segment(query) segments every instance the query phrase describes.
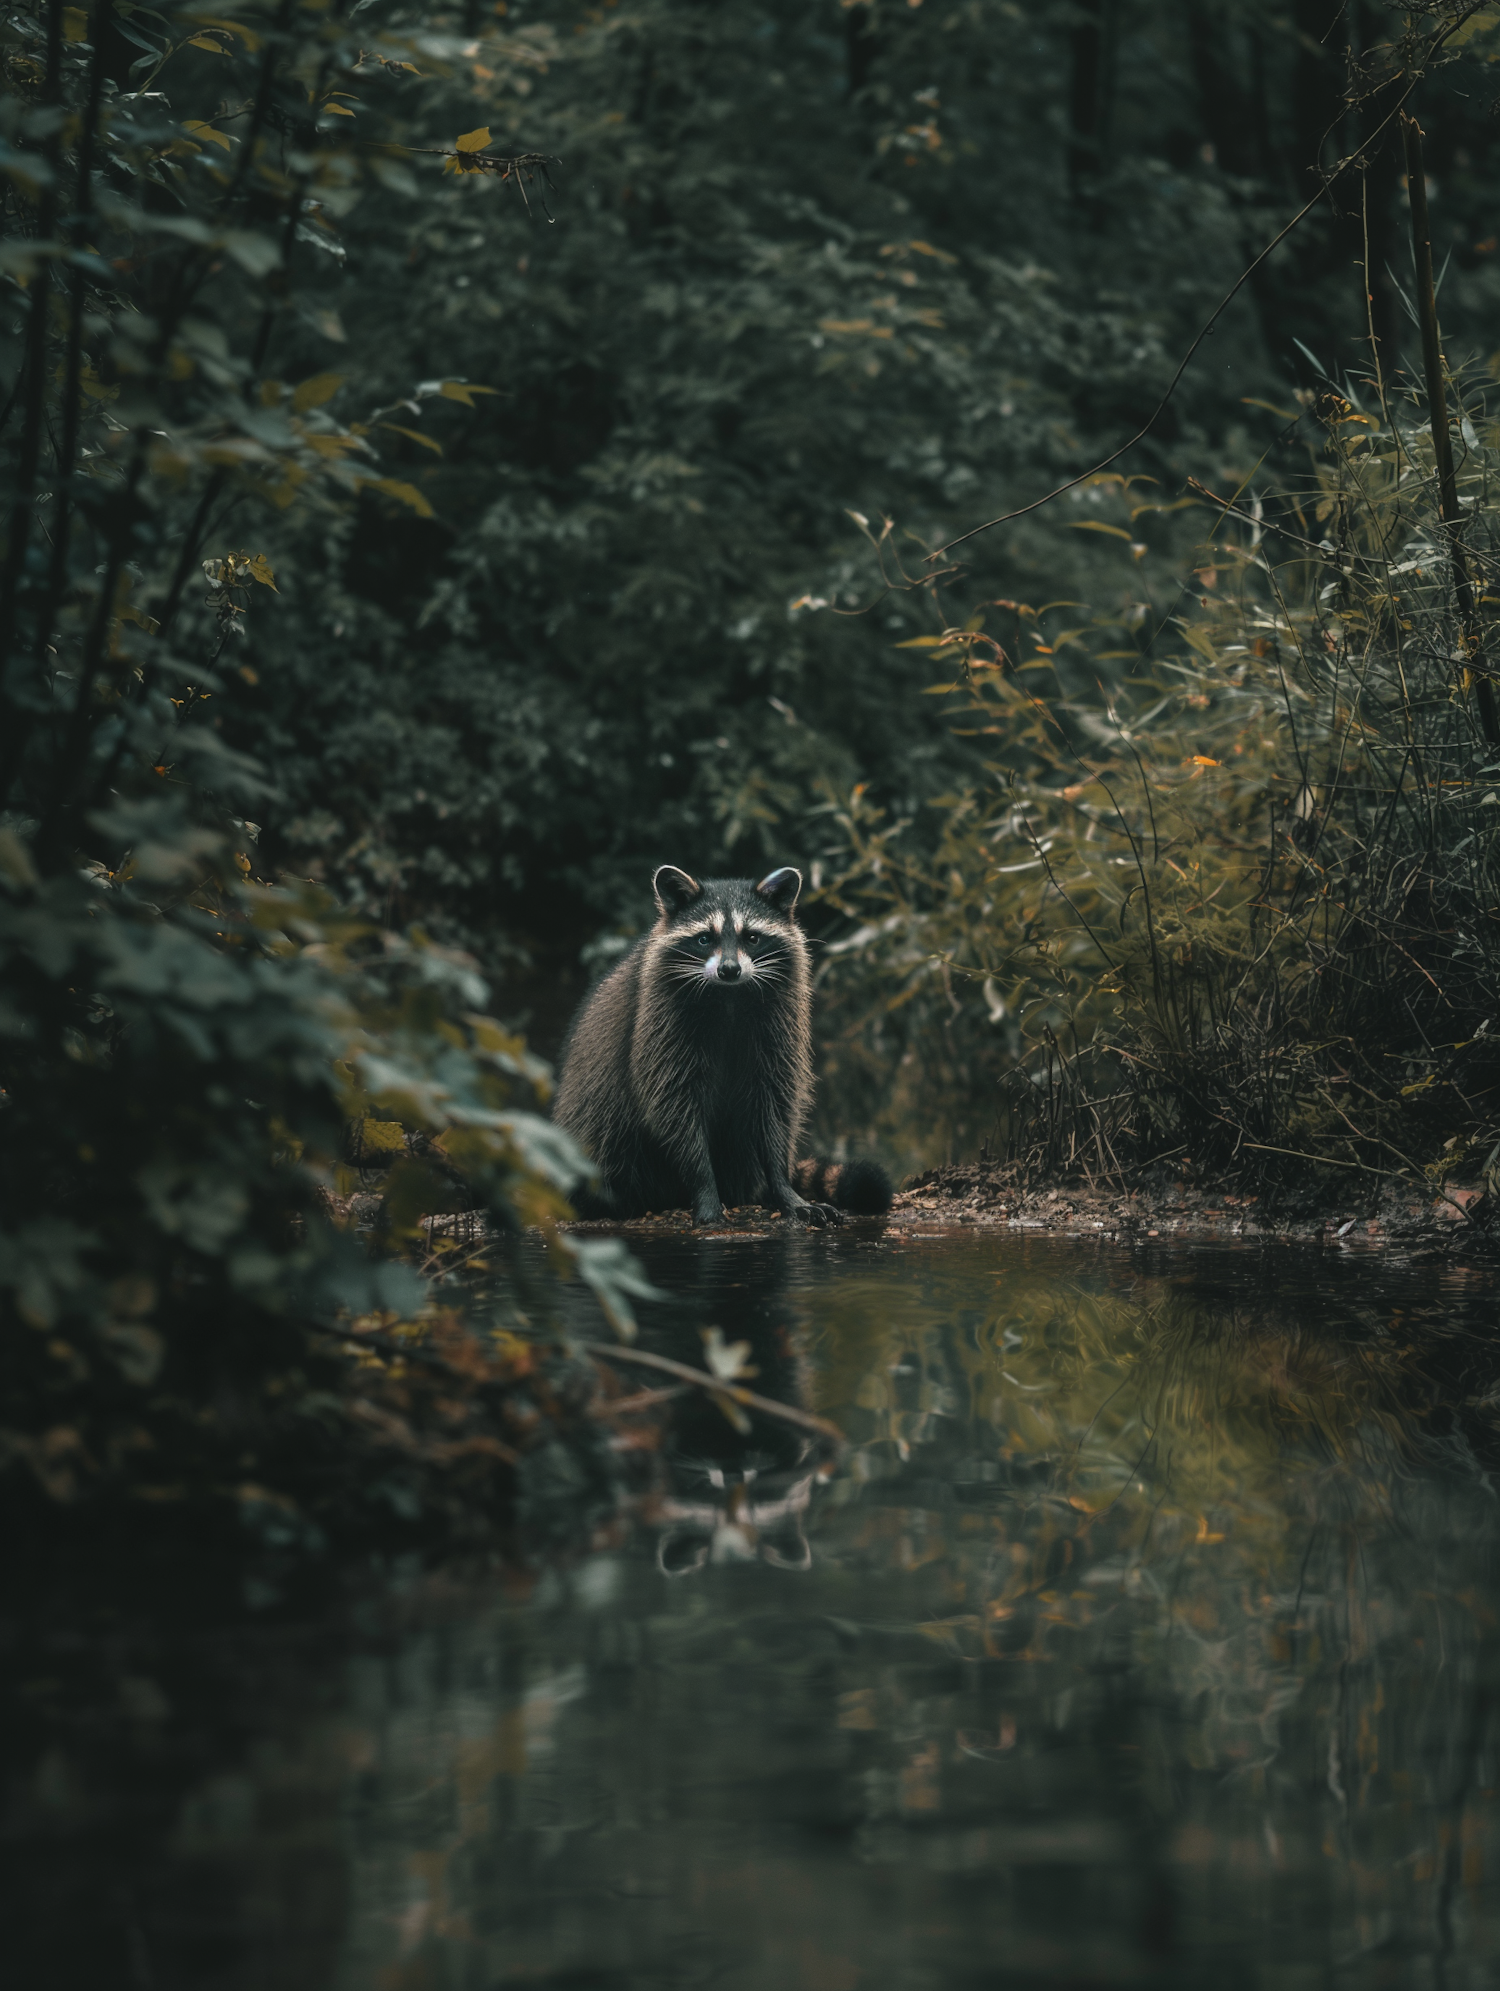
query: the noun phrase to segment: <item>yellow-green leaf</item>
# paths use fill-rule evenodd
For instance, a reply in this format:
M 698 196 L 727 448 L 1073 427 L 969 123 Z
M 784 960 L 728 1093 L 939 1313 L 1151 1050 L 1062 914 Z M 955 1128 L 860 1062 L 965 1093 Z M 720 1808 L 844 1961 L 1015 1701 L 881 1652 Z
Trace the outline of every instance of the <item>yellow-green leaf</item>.
M 223 55 L 229 53 L 220 42 L 205 36 L 194 36 L 189 38 L 188 45 L 216 54 Z
M 192 134 L 196 138 L 217 144 L 227 151 L 231 150 L 233 141 L 229 135 L 218 130 L 206 122 L 190 119 L 183 121 L 183 129 Z
M 201 26 L 218 28 L 236 36 L 243 42 L 248 52 L 253 53 L 259 50 L 262 39 L 257 33 L 238 21 L 205 13 L 197 13 L 191 17 Z
M 1500 19 L 1500 13 L 1486 8 L 1476 13 L 1460 27 L 1449 39 L 1449 46 L 1458 47 L 1493 28 Z
M 388 478 L 361 480 L 370 487 L 410 507 L 421 517 L 429 518 L 434 516 L 433 507 L 425 496 L 414 486 L 408 482 Z
M 394 424 L 382 423 L 380 426 L 399 434 L 431 450 L 441 456 L 443 452 L 442 447 L 436 440 L 420 432 Z
M 491 141 L 491 131 L 489 127 L 482 127 L 458 137 L 455 141 L 455 149 L 461 153 L 481 152 L 488 148 Z
M 87 41 L 89 28 L 88 14 L 85 9 L 69 7 L 63 10 L 63 31 L 65 41 L 69 43 L 81 43 Z
M 1131 534 L 1125 529 L 1096 520 L 1072 521 L 1073 529 L 1095 531 L 1118 537 L 1130 544 Z
M 358 450 L 360 446 L 359 438 L 351 434 L 337 433 L 315 433 L 305 435 L 301 438 L 305 445 L 327 460 L 337 460 L 347 453 Z
M 386 1216 L 394 1235 L 399 1236 L 413 1232 L 422 1217 L 436 1210 L 451 1207 L 453 1192 L 431 1168 L 422 1162 L 404 1157 L 394 1162 L 385 1179 L 384 1188 Z
M 253 557 L 249 564 L 249 571 L 254 580 L 276 591 L 273 568 L 265 555 L 261 554 Z
M 330 400 L 348 377 L 338 373 L 324 373 L 305 380 L 293 392 L 292 405 L 295 412 L 300 413 L 320 406 Z
M 440 392 L 443 397 L 458 401 L 472 408 L 474 404 L 472 397 L 477 394 L 494 395 L 499 391 L 489 387 L 449 380 L 441 383 Z
M 12 830 L 0 830 L 0 870 L 12 883 L 29 887 L 37 884 L 38 876 L 28 848 Z
M 359 1125 L 359 1143 L 364 1151 L 374 1153 L 404 1153 L 406 1145 L 405 1129 L 399 1121 L 383 1121 L 365 1117 Z
M 940 636 L 927 635 L 905 640 L 894 647 L 902 648 L 939 649 L 952 646 L 959 641 L 959 636 L 951 633 Z

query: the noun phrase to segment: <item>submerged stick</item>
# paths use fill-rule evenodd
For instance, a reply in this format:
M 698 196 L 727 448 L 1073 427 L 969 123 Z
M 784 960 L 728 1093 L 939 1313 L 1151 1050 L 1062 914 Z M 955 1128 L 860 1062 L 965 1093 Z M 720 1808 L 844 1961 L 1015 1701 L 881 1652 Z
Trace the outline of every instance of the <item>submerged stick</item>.
M 838 1452 L 844 1451 L 846 1440 L 836 1425 L 810 1412 L 761 1396 L 743 1387 L 677 1361 L 642 1350 L 621 1347 L 611 1344 L 582 1343 L 574 1345 L 596 1360 L 648 1368 L 732 1401 L 758 1414 L 795 1425 L 831 1445 Z
M 1500 723 L 1489 665 L 1484 657 L 1476 601 L 1465 548 L 1461 539 L 1462 513 L 1459 505 L 1446 398 L 1446 371 L 1438 319 L 1420 124 L 1404 111 L 1401 118 L 1411 215 L 1417 299 L 1430 423 L 1438 479 L 1441 517 L 1448 530 L 1455 593 L 1469 670 L 1474 677 L 1481 727 L 1489 746 L 1500 745 Z

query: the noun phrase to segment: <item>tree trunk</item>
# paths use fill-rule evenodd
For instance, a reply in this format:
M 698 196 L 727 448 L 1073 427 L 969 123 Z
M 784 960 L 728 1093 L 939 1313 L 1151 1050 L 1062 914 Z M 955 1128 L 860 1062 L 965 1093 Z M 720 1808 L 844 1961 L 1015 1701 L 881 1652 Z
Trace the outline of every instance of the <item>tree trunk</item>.
M 1369 155 L 1363 195 L 1367 251 L 1364 275 L 1370 324 L 1381 369 L 1388 378 L 1402 363 L 1409 332 L 1409 322 L 1393 274 L 1403 254 L 1403 219 L 1401 213 L 1401 144 L 1395 133 L 1388 133 Z M 1361 55 L 1386 40 L 1390 24 L 1386 8 L 1377 0 L 1362 0 L 1351 19 Z M 1385 89 L 1359 108 L 1360 129 L 1350 139 L 1365 138 L 1388 112 L 1392 95 Z
M 877 38 L 872 7 L 866 3 L 848 7 L 845 13 L 846 72 L 849 97 L 856 96 L 868 81 L 877 50 Z
M 1298 43 L 1292 95 L 1291 172 L 1305 196 L 1316 190 L 1326 155 L 1338 147 L 1343 115 L 1348 32 L 1346 0 L 1294 0 L 1293 17 Z
M 1075 0 L 1078 18 L 1070 33 L 1071 69 L 1069 100 L 1070 139 L 1068 153 L 1069 190 L 1074 201 L 1081 204 L 1090 198 L 1102 164 L 1102 144 L 1104 77 L 1104 0 Z
M 1257 171 L 1256 126 L 1247 92 L 1240 80 L 1245 68 L 1237 60 L 1222 0 L 1187 0 L 1188 47 L 1199 101 L 1199 123 L 1205 143 L 1212 145 L 1215 159 L 1226 171 L 1238 177 L 1249 177 Z

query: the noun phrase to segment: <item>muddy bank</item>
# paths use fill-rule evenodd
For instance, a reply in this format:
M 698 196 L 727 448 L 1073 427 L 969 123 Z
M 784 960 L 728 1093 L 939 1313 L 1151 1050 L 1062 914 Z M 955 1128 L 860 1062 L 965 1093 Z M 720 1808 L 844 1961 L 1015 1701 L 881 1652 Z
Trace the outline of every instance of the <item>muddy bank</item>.
M 915 1177 L 905 1184 L 891 1213 L 895 1221 L 929 1220 L 1131 1242 L 1157 1238 L 1185 1241 L 1272 1240 L 1323 1243 L 1345 1249 L 1454 1252 L 1500 1256 L 1500 1223 L 1495 1222 L 1496 1202 L 1479 1183 L 1447 1182 L 1439 1190 L 1412 1180 L 1387 1180 L 1377 1189 L 1350 1190 L 1343 1201 L 1286 1191 L 1270 1196 L 1216 1190 L 1178 1181 L 1133 1189 L 1074 1182 L 1022 1188 L 1003 1169 L 957 1164 Z
M 1133 1189 L 1073 1182 L 1022 1188 L 1002 1169 L 969 1164 L 934 1170 L 906 1181 L 887 1218 L 845 1218 L 846 1227 L 920 1229 L 937 1224 L 1002 1229 L 1123 1243 L 1151 1240 L 1194 1242 L 1274 1241 L 1324 1244 L 1342 1249 L 1500 1257 L 1500 1230 L 1496 1200 L 1478 1183 L 1447 1182 L 1440 1191 L 1408 1180 L 1390 1181 L 1342 1200 L 1284 1191 L 1272 1196 L 1212 1190 L 1180 1181 Z M 568 1229 L 650 1236 L 694 1233 L 689 1212 L 675 1210 L 624 1223 L 578 1223 Z M 784 1221 L 769 1211 L 754 1206 L 727 1211 L 721 1225 L 695 1234 L 705 1237 L 750 1237 L 774 1234 Z

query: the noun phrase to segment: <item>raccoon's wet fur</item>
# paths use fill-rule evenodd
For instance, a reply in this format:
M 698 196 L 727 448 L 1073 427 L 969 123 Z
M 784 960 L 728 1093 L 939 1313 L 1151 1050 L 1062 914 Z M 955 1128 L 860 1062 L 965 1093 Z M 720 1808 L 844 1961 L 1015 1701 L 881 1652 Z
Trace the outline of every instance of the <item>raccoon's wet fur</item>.
M 890 1208 L 891 1185 L 876 1164 L 793 1161 L 812 1097 L 811 992 L 807 944 L 794 915 L 802 876 L 793 868 L 780 868 L 761 880 L 698 880 L 670 865 L 654 874 L 659 919 L 581 1006 L 565 1047 L 553 1118 L 577 1140 L 598 1168 L 598 1184 L 579 1188 L 572 1199 L 581 1216 L 622 1217 L 688 1206 L 697 1224 L 717 1223 L 726 1205 L 763 1203 L 817 1225 L 840 1222 L 840 1208 L 873 1215 Z

